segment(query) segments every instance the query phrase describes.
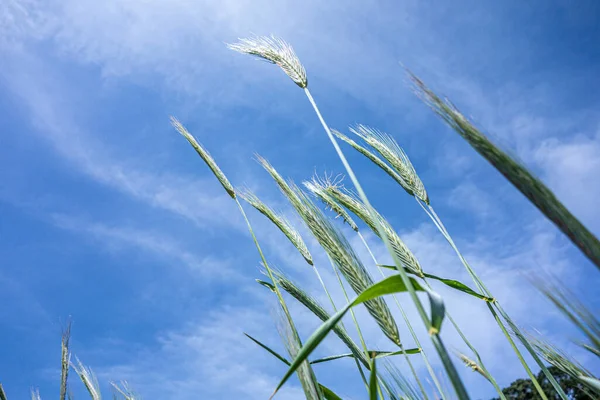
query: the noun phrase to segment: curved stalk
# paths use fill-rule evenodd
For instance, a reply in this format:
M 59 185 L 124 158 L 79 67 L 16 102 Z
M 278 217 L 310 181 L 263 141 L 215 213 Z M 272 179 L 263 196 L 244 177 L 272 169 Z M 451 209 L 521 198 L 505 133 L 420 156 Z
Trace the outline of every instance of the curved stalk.
M 493 304 L 487 303 L 488 307 L 495 319 L 533 383 L 541 398 L 546 400 L 547 398 L 536 377 L 531 370 L 506 327 L 496 312 L 497 311 L 508 324 L 519 340 L 527 350 L 535 361 L 540 367 L 556 391 L 563 400 L 568 400 L 568 398 L 552 374 L 550 373 L 545 365 L 517 326 L 503 309 L 497 300 L 493 300 Z M 489 290 L 471 267 L 458 248 L 441 220 L 431 205 L 427 205 L 427 209 L 419 199 L 415 198 L 417 202 L 430 218 L 451 246 L 476 285 L 483 294 L 491 298 L 495 298 Z

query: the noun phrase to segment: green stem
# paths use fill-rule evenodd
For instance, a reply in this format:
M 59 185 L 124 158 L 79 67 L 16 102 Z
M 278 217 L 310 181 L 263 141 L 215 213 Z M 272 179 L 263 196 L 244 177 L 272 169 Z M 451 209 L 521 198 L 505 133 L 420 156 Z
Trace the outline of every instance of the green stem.
M 405 312 L 396 295 L 392 295 L 411 334 L 415 343 L 421 350 L 422 357 L 430 375 L 431 376 L 436 387 L 443 399 L 444 395 L 439 382 L 430 364 L 427 356 Z M 405 352 L 404 355 L 413 375 L 414 375 L 418 385 L 425 399 L 428 398 L 425 390 L 407 354 Z M 365 246 L 376 266 L 380 265 L 363 236 L 358 230 L 357 234 Z M 383 277 L 386 276 L 381 267 L 377 267 Z
M 320 274 L 315 266 L 313 266 L 314 271 L 317 276 L 320 283 L 328 297 L 333 308 L 337 312 L 337 308 L 334 301 L 327 288 Z M 368 389 L 369 385 L 361 365 L 358 360 L 354 356 L 354 360 L 356 364 L 362 379 L 367 389 Z M 340 327 L 345 328 L 343 322 L 340 322 Z M 368 354 L 365 355 L 368 357 Z M 362 334 L 361 337 L 362 340 Z
M 250 222 L 237 196 L 235 196 L 234 199 L 246 223 L 262 262 L 272 283 L 281 307 L 288 321 L 292 334 L 293 334 L 301 347 L 302 343 L 288 308 L 278 286 L 277 281 L 274 277 L 273 273 L 266 259 Z M 313 370 L 309 365 L 308 371 L 309 370 L 311 377 L 320 396 L 322 396 L 318 386 L 318 382 Z
M 431 322 L 406 272 L 403 270 L 401 261 L 398 258 L 383 227 L 377 218 L 373 218 L 378 232 L 397 267 L 398 272 L 411 297 L 420 316 L 430 335 L 433 344 L 440 357 L 459 399 L 469 399 L 466 389 L 455 368 L 439 334 L 431 330 Z M 376 215 L 370 202 L 335 138 L 329 128 L 322 116 L 308 88 L 303 89 L 317 115 L 348 175 L 353 183 L 358 194 L 372 217 Z
M 539 394 L 543 400 L 547 398 L 540 385 L 537 379 L 529 367 L 523 356 L 510 335 L 503 322 L 496 313 L 496 309 L 510 326 L 513 331 L 519 340 L 527 350 L 546 376 L 562 400 L 568 400 L 568 396 L 564 392 L 554 377 L 549 371 L 518 327 L 503 309 L 497 300 L 494 300 L 492 305 L 488 303 L 488 307 L 505 336 L 534 384 Z M 426 208 L 419 199 L 415 199 L 431 219 L 442 234 L 454 250 L 474 282 L 482 293 L 491 298 L 495 298 L 471 267 L 458 248 L 441 220 L 431 205 Z

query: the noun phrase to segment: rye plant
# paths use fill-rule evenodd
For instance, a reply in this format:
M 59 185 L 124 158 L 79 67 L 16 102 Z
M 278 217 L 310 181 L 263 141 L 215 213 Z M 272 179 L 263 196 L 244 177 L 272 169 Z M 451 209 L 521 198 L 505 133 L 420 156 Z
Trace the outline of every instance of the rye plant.
M 433 286 L 440 285 L 459 292 L 467 306 L 483 302 L 531 379 L 541 399 L 549 399 L 522 353 L 520 345 L 542 370 L 560 398 L 569 399 L 548 369 L 546 363 L 577 379 L 591 398 L 600 396 L 600 379 L 575 360 L 540 336 L 526 333 L 506 312 L 463 255 L 433 206 L 433 202 L 409 157 L 391 135 L 365 125 L 350 126 L 351 137 L 329 127 L 309 90 L 306 70 L 290 45 L 279 38 L 258 36 L 241 40 L 228 46 L 238 52 L 252 55 L 276 65 L 304 92 L 353 186 L 347 189 L 342 183 L 341 175 L 335 178 L 317 176 L 303 182 L 303 189 L 285 178 L 264 158 L 257 156 L 258 161 L 268 173 L 308 232 L 328 259 L 346 303 L 337 306 L 319 270 L 316 253 L 284 213 L 276 211 L 251 191 L 234 187 L 205 147 L 174 117 L 171 124 L 189 143 L 236 205 L 245 222 L 258 254 L 257 261 L 262 267 L 264 276 L 256 282 L 273 294 L 277 302 L 278 329 L 288 354 L 283 355 L 274 350 L 272 345 L 246 333 L 247 338 L 272 356 L 286 370 L 271 397 L 295 374 L 307 400 L 341 400 L 340 396 L 320 381 L 313 366 L 351 357 L 366 391 L 357 398 L 382 399 L 469 399 L 469 394 L 441 337 L 443 321 L 448 320 L 475 357 L 456 351 L 457 359 L 489 382 L 503 400 L 507 398 L 465 332 L 469 327 L 459 326 Z M 337 140 L 346 144 L 374 163 L 416 201 L 452 248 L 472 279 L 473 287 L 451 277 L 434 275 L 420 262 L 388 220 L 373 207 Z M 596 265 L 600 266 L 599 241 L 565 208 L 543 183 L 491 142 L 450 103 L 440 98 L 415 76 L 410 74 L 417 92 L 443 119 L 506 177 L 538 208 L 564 232 Z M 263 248 L 240 198 L 274 224 L 313 272 L 330 304 L 330 309 L 319 302 L 318 297 L 268 261 L 269 248 Z M 564 287 L 549 280 L 537 281 L 538 288 L 583 334 L 588 342 L 579 344 L 594 357 L 600 357 L 600 324 L 593 312 Z M 75 371 L 92 400 L 101 400 L 100 387 L 94 373 L 77 359 L 71 361 L 69 324 L 62 337 L 61 357 L 60 400 L 70 399 L 69 370 Z M 321 325 L 306 339 L 301 338 L 287 301 L 297 302 L 321 321 Z M 331 331 L 345 347 L 344 353 L 314 358 L 313 352 Z M 393 261 L 392 265 L 380 264 L 362 232 L 363 227 L 369 229 L 378 243 L 383 244 Z M 414 324 L 423 324 L 445 372 L 440 378 L 434 367 L 436 362 L 423 346 Z M 374 347 L 363 334 L 364 323 L 375 323 L 386 344 L 384 348 Z M 367 264 L 362 260 L 343 230 L 345 223 L 350 227 L 349 232 L 358 236 L 371 258 Z M 111 383 L 116 395 L 127 400 L 138 399 L 124 381 L 120 384 Z M 347 314 L 351 315 L 359 339 L 357 343 L 342 321 Z M 370 320 L 359 323 L 353 309 L 362 306 L 366 308 Z M 390 294 L 402 318 L 402 324 L 398 323 L 386 299 Z M 423 377 L 413 363 L 418 358 L 422 359 L 428 375 Z M 419 317 L 416 321 L 408 317 L 406 306 L 414 306 Z M 316 198 L 335 214 L 332 219 L 321 209 Z M 410 376 L 404 375 L 397 366 L 404 362 L 410 371 Z M 409 330 L 411 342 L 400 336 L 404 325 Z M 375 267 L 382 278 L 377 282 L 369 271 Z M 31 390 L 32 399 L 42 399 L 37 390 Z M 0 383 L 0 400 L 8 399 Z M 429 302 L 429 313 L 423 303 L 423 298 Z M 449 391 L 444 382 L 449 382 L 453 390 Z

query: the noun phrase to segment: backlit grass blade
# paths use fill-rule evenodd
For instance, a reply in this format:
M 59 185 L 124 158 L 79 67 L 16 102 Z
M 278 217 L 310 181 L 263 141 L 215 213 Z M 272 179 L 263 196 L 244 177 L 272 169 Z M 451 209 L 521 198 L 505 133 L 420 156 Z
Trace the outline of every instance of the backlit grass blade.
M 278 359 L 289 366 L 290 362 L 285 358 L 278 353 L 273 350 L 269 347 L 258 340 L 254 338 L 250 335 L 246 333 L 244 333 L 244 335 L 271 354 Z
M 421 348 L 412 348 L 408 349 L 391 352 L 387 351 L 369 350 L 368 353 L 374 355 L 375 358 L 381 358 L 391 356 L 400 355 L 405 353 L 408 354 L 417 354 L 421 352 Z M 343 358 L 353 358 L 356 356 L 352 353 L 345 353 L 341 354 L 329 356 L 310 361 L 311 364 L 316 364 L 326 362 Z
M 321 391 L 325 399 L 326 400 L 342 400 L 341 398 L 330 389 L 321 384 L 319 384 Z
M 493 302 L 494 299 L 480 294 L 476 292 L 472 289 L 463 283 L 459 281 L 451 279 L 442 278 L 438 276 L 431 274 L 427 273 L 423 273 L 423 277 L 439 281 L 452 288 L 463 292 L 470 295 L 489 302 Z M 398 269 L 392 265 L 388 265 L 378 264 L 380 267 L 394 270 Z M 408 273 L 414 274 L 414 272 L 406 268 L 404 269 Z
M 545 184 L 520 163 L 498 147 L 478 129 L 452 104 L 447 100 L 443 100 L 425 85 L 420 79 L 410 72 L 408 72 L 411 79 L 415 86 L 417 95 L 421 98 L 451 127 L 508 180 L 533 204 L 567 236 L 595 265 L 600 269 L 600 241 L 568 210 Z
M 377 400 L 379 388 L 378 387 L 378 381 L 376 367 L 376 362 L 374 358 L 372 360 L 372 365 L 370 374 L 369 385 L 369 399 L 372 400 Z
M 306 400 L 321 400 L 322 396 L 320 390 L 314 371 L 308 360 L 304 360 L 295 371 L 304 393 Z M 280 315 L 278 326 L 279 333 L 289 354 L 292 359 L 296 357 L 302 345 L 299 335 L 295 328 L 290 325 L 287 319 Z
M 288 370 L 278 385 L 271 397 L 271 399 L 295 371 L 308 357 L 334 327 L 352 307 L 388 294 L 406 292 L 407 288 L 399 275 L 393 275 L 377 283 L 372 285 L 365 290 L 351 302 L 346 305 L 337 312 L 316 330 L 307 340 L 296 356 Z M 411 278 L 411 282 L 415 290 L 424 290 L 418 282 Z
M 302 289 L 292 280 L 280 273 L 275 273 L 278 284 L 281 288 L 302 304 L 323 322 L 327 321 L 331 316 L 312 296 Z M 368 360 L 365 355 L 348 334 L 342 325 L 336 325 L 333 329 L 334 332 L 355 356 L 366 368 L 370 368 Z

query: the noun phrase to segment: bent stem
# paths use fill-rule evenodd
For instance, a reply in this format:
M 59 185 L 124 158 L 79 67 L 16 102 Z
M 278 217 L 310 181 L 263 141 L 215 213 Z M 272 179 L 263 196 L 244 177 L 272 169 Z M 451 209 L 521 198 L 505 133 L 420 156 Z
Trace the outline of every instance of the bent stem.
M 395 253 L 392 247 L 388 237 L 377 218 L 374 218 L 377 229 L 386 247 L 397 267 L 398 273 L 406 286 L 418 312 L 426 328 L 430 333 L 431 340 L 439 355 L 459 399 L 469 399 L 469 397 L 463 383 L 439 335 L 439 332 L 431 329 L 432 325 L 422 304 L 407 274 L 402 268 L 402 264 Z M 330 129 L 323 118 L 309 90 L 305 86 L 304 91 L 319 119 L 327 135 L 353 183 L 358 194 L 368 210 L 370 215 L 375 216 L 375 212 L 364 191 Z

